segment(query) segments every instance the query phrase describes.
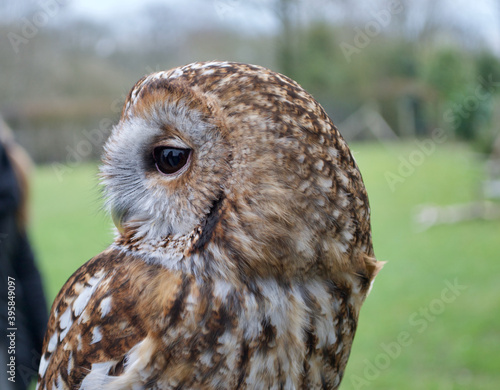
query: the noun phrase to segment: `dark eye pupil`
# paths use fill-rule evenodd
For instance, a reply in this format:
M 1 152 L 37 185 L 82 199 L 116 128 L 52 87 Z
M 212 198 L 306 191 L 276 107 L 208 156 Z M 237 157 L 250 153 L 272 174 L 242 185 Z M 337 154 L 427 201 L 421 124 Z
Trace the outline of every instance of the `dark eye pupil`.
M 153 151 L 153 155 L 157 169 L 161 172 L 165 174 L 170 174 L 174 173 L 178 171 L 184 166 L 185 166 L 189 158 L 192 149 L 183 149 L 168 147 L 156 147 Z

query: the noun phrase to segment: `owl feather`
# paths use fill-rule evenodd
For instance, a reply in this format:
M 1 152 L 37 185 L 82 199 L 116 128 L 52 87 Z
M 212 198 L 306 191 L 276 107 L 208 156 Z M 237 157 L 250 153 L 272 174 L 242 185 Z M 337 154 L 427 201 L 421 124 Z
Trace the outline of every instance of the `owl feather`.
M 106 143 L 101 174 L 107 205 L 117 228 L 115 239 L 108 249 L 82 266 L 67 282 L 53 303 L 39 371 L 38 389 L 337 389 L 341 381 L 354 337 L 360 309 L 382 264 L 374 258 L 371 236 L 369 203 L 362 177 L 348 147 L 324 109 L 292 79 L 259 66 L 215 61 L 188 65 L 149 75 L 139 80 L 128 95 L 120 120 Z

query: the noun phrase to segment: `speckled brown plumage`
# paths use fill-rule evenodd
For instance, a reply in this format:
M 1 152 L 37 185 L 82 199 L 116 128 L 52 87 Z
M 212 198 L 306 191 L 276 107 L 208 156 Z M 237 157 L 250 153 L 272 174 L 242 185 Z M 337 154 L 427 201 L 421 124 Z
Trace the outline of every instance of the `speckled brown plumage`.
M 125 104 L 121 118 L 106 145 L 102 175 L 108 203 L 118 229 L 113 245 L 80 268 L 68 281 L 54 302 L 40 368 L 38 389 L 336 389 L 340 383 L 350 351 L 361 305 L 380 266 L 373 256 L 367 195 L 358 169 L 346 143 L 320 105 L 293 80 L 258 66 L 224 62 L 196 63 L 147 76 L 135 84 Z M 175 174 L 162 174 L 152 156 L 154 148 L 175 148 L 190 151 L 188 162 Z

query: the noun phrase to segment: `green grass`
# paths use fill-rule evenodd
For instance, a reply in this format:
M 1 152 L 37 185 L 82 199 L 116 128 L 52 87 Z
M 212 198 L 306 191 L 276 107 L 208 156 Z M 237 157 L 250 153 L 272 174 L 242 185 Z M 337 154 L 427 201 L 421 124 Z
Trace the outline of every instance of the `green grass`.
M 31 237 L 37 253 L 49 301 L 51 303 L 62 286 L 72 273 L 81 265 L 107 247 L 112 242 L 112 223 L 102 210 L 102 204 L 97 176 L 97 164 L 87 164 L 73 167 L 62 175 L 58 175 L 52 165 L 38 167 L 35 173 L 32 192 L 33 200 L 33 212 Z
M 500 221 L 474 221 L 433 227 L 425 231 L 419 231 L 411 219 L 416 205 L 424 203 L 443 205 L 466 202 L 476 199 L 485 164 L 462 145 L 443 145 L 430 155 L 401 183 L 397 183 L 393 192 L 386 179 L 387 172 L 398 174 L 399 156 L 406 158 L 417 148 L 413 142 L 385 146 L 377 144 L 354 144 L 352 148 L 363 175 L 371 201 L 374 245 L 377 258 L 388 262 L 379 276 L 361 312 L 358 330 L 341 389 L 497 389 L 500 382 Z M 101 204 L 96 178 L 97 166 L 90 164 L 76 167 L 59 181 L 51 165 L 37 168 L 33 192 L 34 197 L 32 235 L 50 301 L 71 273 L 87 260 L 104 249 L 111 241 L 111 222 L 100 210 Z M 456 281 L 467 288 L 454 294 L 444 291 Z M 404 346 L 395 346 L 400 337 L 404 338 Z M 391 356 L 383 347 L 391 346 Z M 430 316 L 426 319 L 423 310 L 427 310 Z
M 415 168 L 415 172 L 391 190 L 386 178 L 388 171 L 397 174 L 401 157 L 407 160 L 416 147 L 414 143 L 385 146 L 377 145 L 355 145 L 353 149 L 364 178 L 371 201 L 374 248 L 378 259 L 388 261 L 376 281 L 372 292 L 362 310 L 357 334 L 342 389 L 497 389 L 500 382 L 500 274 L 500 221 L 475 221 L 438 226 L 419 232 L 412 219 L 415 207 L 421 203 L 445 205 L 476 200 L 485 164 L 462 145 L 448 145 L 440 147 Z M 443 303 L 441 295 L 449 282 L 455 282 L 468 287 L 454 296 L 444 296 L 450 303 Z M 399 351 L 394 345 L 402 332 L 408 332 L 412 339 Z M 392 357 L 383 349 L 382 344 L 394 346 Z M 431 309 L 428 320 L 422 310 Z

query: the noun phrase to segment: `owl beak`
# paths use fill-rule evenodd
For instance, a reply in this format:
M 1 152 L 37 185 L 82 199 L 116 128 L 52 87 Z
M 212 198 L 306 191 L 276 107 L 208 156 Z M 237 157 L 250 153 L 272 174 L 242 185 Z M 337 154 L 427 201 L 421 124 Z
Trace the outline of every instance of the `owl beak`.
M 128 213 L 127 209 L 116 206 L 113 206 L 111 210 L 111 214 L 113 222 L 121 235 L 123 235 L 124 231 L 124 229 L 123 225 L 126 220 L 126 218 Z

